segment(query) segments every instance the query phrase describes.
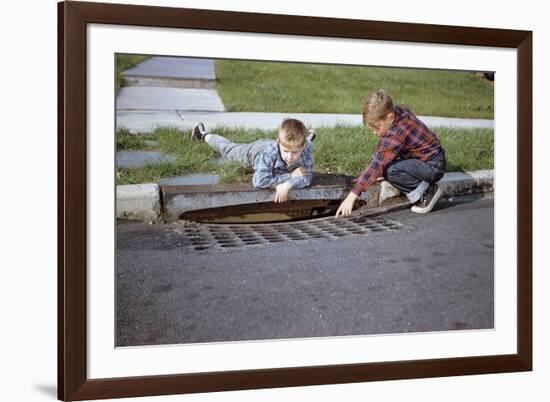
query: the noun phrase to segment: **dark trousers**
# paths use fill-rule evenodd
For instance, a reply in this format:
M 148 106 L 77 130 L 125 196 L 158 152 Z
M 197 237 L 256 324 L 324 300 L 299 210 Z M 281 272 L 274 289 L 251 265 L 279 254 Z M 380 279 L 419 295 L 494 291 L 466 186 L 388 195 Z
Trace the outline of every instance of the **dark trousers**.
M 444 175 L 446 164 L 445 152 L 443 150 L 430 160 L 425 162 L 415 158 L 407 159 L 397 159 L 392 162 L 384 169 L 383 174 L 384 178 L 401 191 L 407 194 L 415 190 L 420 186 L 428 188 L 423 182 L 429 184 L 433 184 L 440 180 Z

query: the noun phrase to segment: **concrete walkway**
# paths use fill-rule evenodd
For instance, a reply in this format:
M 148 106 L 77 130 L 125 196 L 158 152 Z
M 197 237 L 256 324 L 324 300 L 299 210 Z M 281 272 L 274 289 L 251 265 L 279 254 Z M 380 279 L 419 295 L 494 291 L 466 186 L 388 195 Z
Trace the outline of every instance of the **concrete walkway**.
M 198 122 L 203 122 L 208 129 L 220 126 L 235 128 L 271 130 L 277 129 L 284 118 L 295 118 L 301 120 L 309 128 L 332 127 L 338 125 L 347 125 L 358 126 L 362 125 L 362 114 L 326 114 L 304 113 L 271 113 L 249 112 L 198 112 L 179 110 L 165 110 L 161 111 L 147 110 L 117 110 L 117 127 L 124 127 L 134 133 L 154 131 L 155 127 L 166 126 L 172 126 L 185 130 L 189 130 Z M 472 129 L 477 128 L 494 128 L 493 120 L 448 118 L 429 116 L 418 116 L 422 121 L 431 128 L 444 127 Z
M 153 57 L 124 73 L 124 78 L 128 86 L 122 88 L 117 97 L 116 108 L 117 128 L 126 128 L 132 133 L 149 132 L 160 126 L 170 126 L 189 131 L 198 121 L 203 121 L 208 129 L 220 126 L 272 130 L 278 128 L 283 118 L 292 117 L 303 120 L 307 127 L 315 128 L 339 125 L 362 125 L 362 118 L 360 114 L 271 113 L 243 112 L 225 112 L 222 101 L 213 87 L 215 80 L 214 60 L 170 57 Z M 429 116 L 419 116 L 430 128 L 445 127 L 468 128 L 494 128 L 494 120 L 448 118 Z
M 225 110 L 222 102 L 216 90 L 210 89 L 145 87 L 139 86 L 129 86 L 121 88 L 117 98 L 117 111 L 147 111 L 150 122 L 155 117 L 148 112 L 161 111 L 174 111 L 178 116 L 183 110 L 190 111 L 222 112 Z M 181 107 L 185 107 L 182 111 Z
M 151 57 L 134 67 L 125 71 L 121 74 L 126 85 L 141 86 L 169 87 L 192 88 L 214 88 L 216 79 L 214 61 L 211 59 L 187 58 L 167 57 Z

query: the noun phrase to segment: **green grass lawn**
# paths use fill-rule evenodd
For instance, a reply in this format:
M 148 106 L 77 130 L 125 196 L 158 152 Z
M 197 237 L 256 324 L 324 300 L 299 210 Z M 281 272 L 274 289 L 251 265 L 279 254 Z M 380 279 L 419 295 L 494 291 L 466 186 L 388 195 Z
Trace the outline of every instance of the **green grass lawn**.
M 151 164 L 138 168 L 117 170 L 117 184 L 128 184 L 156 182 L 163 178 L 192 173 L 210 173 L 219 175 L 222 183 L 250 182 L 253 171 L 248 167 L 235 163 L 219 163 L 217 154 L 207 144 L 190 140 L 189 133 L 172 128 L 159 128 L 154 133 L 135 135 L 120 129 L 117 134 L 117 150 L 154 150 L 174 155 L 178 158 L 174 163 Z M 338 126 L 318 129 L 314 147 L 315 168 L 317 172 L 345 174 L 354 176 L 358 175 L 369 161 L 378 139 L 367 129 L 360 126 Z M 439 137 L 447 154 L 447 171 L 468 171 L 493 168 L 494 142 L 493 129 L 476 129 L 470 130 L 441 128 L 435 130 Z M 217 127 L 211 131 L 223 135 L 236 142 L 250 142 L 258 139 L 269 138 L 276 139 L 277 131 L 247 130 L 239 130 Z
M 411 107 L 415 114 L 452 117 L 493 119 L 493 84 L 469 72 L 415 69 L 346 66 L 269 62 L 217 60 L 215 64 L 218 81 L 216 87 L 222 99 L 227 111 L 331 113 L 360 114 L 367 96 L 373 91 L 380 89 L 386 90 L 397 104 L 405 104 Z

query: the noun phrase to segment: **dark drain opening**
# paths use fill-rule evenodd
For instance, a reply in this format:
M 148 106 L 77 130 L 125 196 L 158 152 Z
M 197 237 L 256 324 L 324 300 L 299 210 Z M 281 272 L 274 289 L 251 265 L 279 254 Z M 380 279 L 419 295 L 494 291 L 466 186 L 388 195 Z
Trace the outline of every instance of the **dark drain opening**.
M 335 214 L 342 200 L 292 200 L 284 203 L 272 203 L 274 202 L 251 204 L 244 204 L 198 210 L 186 212 L 181 215 L 179 219 L 189 220 L 201 223 L 232 224 L 263 223 L 273 223 L 306 220 L 330 216 Z M 355 207 L 359 208 L 365 205 L 364 201 L 358 200 Z

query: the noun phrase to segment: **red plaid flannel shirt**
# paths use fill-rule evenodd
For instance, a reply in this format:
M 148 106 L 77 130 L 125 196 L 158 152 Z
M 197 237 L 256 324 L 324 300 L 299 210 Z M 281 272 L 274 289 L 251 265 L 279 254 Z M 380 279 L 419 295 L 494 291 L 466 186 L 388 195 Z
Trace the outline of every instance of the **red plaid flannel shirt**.
M 391 162 L 398 157 L 402 159 L 415 158 L 424 161 L 429 160 L 438 154 L 442 148 L 439 140 L 435 134 L 431 131 L 408 109 L 395 105 L 394 110 L 395 117 L 392 124 L 384 136 L 379 139 L 376 149 L 372 157 L 370 162 L 356 179 L 352 192 L 358 196 L 369 188 L 382 173 L 385 167 Z

